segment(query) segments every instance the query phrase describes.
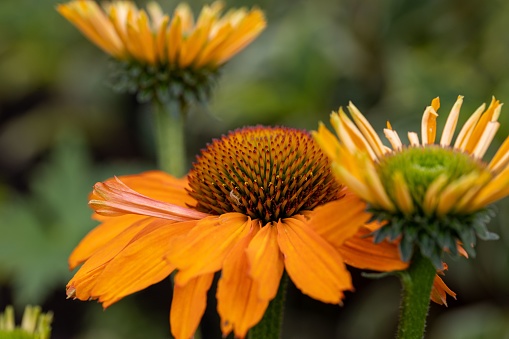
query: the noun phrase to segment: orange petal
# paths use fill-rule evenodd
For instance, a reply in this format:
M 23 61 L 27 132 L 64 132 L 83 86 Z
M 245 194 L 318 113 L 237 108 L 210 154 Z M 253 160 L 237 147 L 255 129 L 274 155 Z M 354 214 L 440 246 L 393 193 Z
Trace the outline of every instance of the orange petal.
M 175 223 L 169 222 L 163 219 L 156 220 L 151 225 L 138 234 L 130 243 L 130 244 L 110 261 L 98 279 L 92 291 L 92 295 L 99 297 L 99 301 L 103 303 L 104 309 L 127 295 L 134 293 L 158 282 L 167 277 L 175 268 L 174 266 L 169 264 L 165 257 L 170 249 L 168 244 L 172 238 L 183 234 L 191 229 L 198 221 Z
M 365 212 L 366 204 L 356 196 L 352 194 L 348 194 L 340 199 L 318 207 L 309 213 L 310 218 L 308 225 L 335 247 L 339 246 L 345 241 L 356 233 L 363 224 L 369 220 L 370 214 Z
M 362 228 L 355 236 L 349 239 L 343 244 L 338 249 L 346 264 L 361 269 L 366 269 L 380 271 L 388 271 L 403 270 L 408 267 L 408 263 L 403 262 L 400 258 L 397 244 L 384 241 L 380 243 L 376 244 L 373 241 L 373 237 L 369 235 L 372 231 L 367 228 Z
M 122 182 L 133 190 L 141 194 L 156 200 L 159 200 L 185 207 L 189 205 L 195 205 L 196 201 L 185 191 L 189 186 L 188 185 L 187 177 L 180 179 L 161 171 L 148 171 L 139 174 L 122 176 L 118 177 Z M 112 182 L 116 181 L 115 178 L 111 178 L 105 181 L 108 182 Z
M 435 110 L 432 106 L 428 106 L 425 111 L 422 118 L 421 130 L 422 144 L 423 145 L 433 144 L 435 140 L 436 134 L 436 119 L 438 115 Z
M 224 261 L 221 277 L 218 283 L 217 293 L 218 307 L 218 311 L 221 317 L 221 326 L 224 338 L 233 329 L 236 338 L 244 338 L 250 328 L 259 322 L 262 318 L 270 300 L 258 298 L 260 287 L 257 282 L 249 276 L 249 262 L 246 253 L 246 249 L 257 232 L 257 228 L 253 227 L 247 236 L 236 243 Z
M 282 254 L 279 249 L 277 238 L 277 226 L 272 224 L 267 224 L 260 230 L 249 244 L 246 253 L 248 258 L 250 269 L 250 275 L 257 283 L 260 288 L 258 292 L 258 298 L 266 300 L 271 300 L 276 296 L 283 271 L 284 265 Z
M 221 269 L 224 259 L 236 242 L 247 234 L 251 228 L 252 220 L 241 213 L 227 213 L 217 217 L 210 217 L 201 221 L 185 236 L 178 238 L 171 244 L 172 252 L 168 254 L 168 260 L 177 267 L 179 271 L 175 278 L 175 283 L 179 285 L 184 285 L 192 278 L 203 274 L 215 272 Z
M 207 292 L 212 284 L 214 274 L 205 274 L 192 279 L 186 284 L 182 286 L 175 285 L 171 307 L 170 316 L 171 332 L 176 339 L 187 339 L 192 338 L 198 326 L 206 307 Z
M 71 270 L 73 269 L 86 260 L 95 252 L 113 239 L 123 231 L 139 221 L 147 218 L 146 216 L 134 215 L 123 215 L 125 216 L 113 217 L 103 217 L 105 221 L 101 224 L 89 232 L 80 242 L 71 254 L 68 260 L 69 266 Z
M 119 252 L 123 250 L 138 233 L 146 227 L 149 227 L 150 223 L 155 219 L 152 218 L 145 218 L 133 224 L 123 231 L 112 240 L 96 251 L 94 253 L 82 266 L 67 285 L 68 290 L 72 288 L 76 292 L 71 296 L 83 300 L 87 300 L 95 296 L 91 295 L 91 291 L 95 285 L 98 277 L 102 272 L 106 264 L 116 256 Z
M 110 216 L 117 216 L 127 214 L 137 214 L 178 221 L 184 221 L 201 219 L 209 215 L 189 208 L 153 199 L 139 193 L 130 188 L 117 178 L 113 181 L 109 181 L 102 183 L 98 183 L 94 185 L 93 199 L 88 204 L 99 214 Z
M 343 297 L 343 290 L 352 290 L 351 276 L 344 266 L 342 257 L 339 254 L 333 247 L 302 221 L 294 218 L 287 218 L 277 224 L 278 234 L 278 242 L 281 250 L 284 256 L 286 270 L 294 283 L 303 293 L 323 302 L 332 303 L 340 303 Z
M 447 302 L 446 298 L 448 294 L 449 295 L 455 299 L 456 299 L 456 293 L 455 293 L 447 287 L 447 286 L 443 281 L 438 275 L 436 275 L 433 284 L 431 294 L 431 300 L 438 304 L 447 306 Z

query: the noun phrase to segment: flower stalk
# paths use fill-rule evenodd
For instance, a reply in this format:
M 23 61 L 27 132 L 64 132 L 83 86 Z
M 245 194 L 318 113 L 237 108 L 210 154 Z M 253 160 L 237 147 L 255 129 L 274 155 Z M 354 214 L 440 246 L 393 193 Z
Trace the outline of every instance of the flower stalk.
M 430 301 L 430 295 L 436 271 L 430 259 L 424 256 L 417 250 L 414 254 L 409 268 L 405 271 L 400 271 L 400 279 L 403 286 L 403 291 L 397 337 L 399 339 L 410 339 L 423 338 Z
M 261 321 L 249 331 L 248 339 L 277 339 L 281 338 L 284 313 L 284 306 L 286 298 L 286 294 L 288 283 L 288 277 L 285 272 L 282 277 L 278 291 L 276 296 L 270 303 Z
M 159 168 L 164 171 L 177 177 L 181 177 L 186 173 L 185 146 L 185 140 L 184 131 L 186 118 L 188 109 L 188 105 L 184 102 L 176 103 L 172 101 L 168 103 L 162 103 L 157 100 L 153 100 L 153 106 L 155 117 L 155 124 L 157 139 L 157 158 Z

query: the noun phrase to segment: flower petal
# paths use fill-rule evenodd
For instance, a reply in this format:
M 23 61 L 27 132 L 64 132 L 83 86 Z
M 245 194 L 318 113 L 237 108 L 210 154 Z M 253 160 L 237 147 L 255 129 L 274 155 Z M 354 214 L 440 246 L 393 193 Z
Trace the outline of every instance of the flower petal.
M 450 146 L 451 141 L 453 137 L 457 124 L 458 119 L 460 111 L 463 101 L 463 96 L 458 96 L 457 100 L 451 110 L 444 128 L 440 142 L 441 147 L 446 147 Z
M 184 221 L 201 219 L 209 215 L 190 208 L 183 207 L 150 198 L 137 192 L 130 188 L 117 178 L 116 180 L 102 183 L 98 183 L 94 185 L 93 199 L 88 204 L 99 214 L 110 216 L 117 216 L 127 214 L 137 214 L 178 221 Z
M 281 250 L 284 256 L 286 270 L 294 283 L 303 293 L 323 302 L 339 304 L 343 296 L 343 290 L 352 290 L 351 276 L 344 266 L 342 258 L 336 250 L 306 224 L 300 220 L 293 218 L 288 218 L 277 223 L 278 235 L 278 242 Z
M 168 260 L 180 270 L 175 277 L 175 283 L 179 285 L 184 285 L 192 278 L 207 273 L 211 273 L 221 269 L 224 259 L 236 242 L 247 234 L 252 226 L 252 222 L 250 218 L 240 213 L 227 213 L 220 216 L 209 217 L 201 221 L 185 236 L 179 238 L 171 243 L 172 252 L 168 254 Z
M 308 213 L 309 217 L 308 225 L 320 235 L 335 247 L 339 246 L 346 240 L 354 235 L 364 223 L 368 221 L 370 217 L 369 213 L 365 212 L 366 204 L 360 198 L 348 191 L 346 195 L 339 199 L 320 206 Z
M 94 297 L 91 292 L 97 280 L 97 278 L 102 272 L 106 264 L 112 260 L 119 252 L 123 250 L 138 233 L 151 224 L 154 220 L 154 218 L 147 217 L 134 223 L 125 229 L 112 240 L 96 251 L 93 254 L 83 265 L 74 276 L 67 285 L 67 289 L 73 289 L 76 293 L 70 297 L 75 297 L 81 300 L 87 300 L 90 298 Z
M 113 217 L 103 217 L 104 222 L 92 230 L 84 237 L 73 251 L 68 259 L 69 267 L 72 270 L 91 256 L 99 249 L 108 243 L 123 231 L 139 221 L 147 218 L 146 216 L 136 215 L 123 215 L 125 216 Z
M 149 171 L 134 175 L 127 175 L 118 177 L 118 179 L 131 189 L 141 194 L 149 197 L 153 199 L 185 207 L 189 205 L 195 205 L 196 201 L 187 193 L 186 189 L 189 188 L 187 177 L 180 179 L 161 171 Z M 116 178 L 111 178 L 105 181 L 109 183 L 116 181 Z
M 438 275 L 436 275 L 433 284 L 431 294 L 431 300 L 440 305 L 443 305 L 447 306 L 447 302 L 446 298 L 448 294 L 449 295 L 455 299 L 456 299 L 456 293 L 454 292 L 450 289 L 448 287 Z
M 421 131 L 422 145 L 433 144 L 435 140 L 436 134 L 436 119 L 438 115 L 435 110 L 432 106 L 428 106 L 425 111 L 423 115 L 421 127 Z
M 271 300 L 276 296 L 280 281 L 284 268 L 284 264 L 282 254 L 279 249 L 277 238 L 277 227 L 273 224 L 267 224 L 257 233 L 249 244 L 246 252 L 250 268 L 249 275 L 259 285 L 258 298 L 266 300 Z
M 170 316 L 171 332 L 176 339 L 187 339 L 192 338 L 200 322 L 206 307 L 207 295 L 207 291 L 209 290 L 213 280 L 214 273 L 199 276 L 192 279 L 186 284 L 182 286 L 175 285 L 171 307 Z
M 218 283 L 217 293 L 218 307 L 218 311 L 221 317 L 221 326 L 224 338 L 233 329 L 236 338 L 244 338 L 248 330 L 261 320 L 269 303 L 269 299 L 262 299 L 258 297 L 261 287 L 256 280 L 252 279 L 249 274 L 250 267 L 246 249 L 258 231 L 258 227 L 253 227 L 247 236 L 237 242 L 224 261 L 221 277 Z M 265 226 L 264 228 L 273 227 L 271 226 Z
M 402 270 L 408 268 L 408 263 L 403 262 L 400 258 L 397 244 L 384 241 L 375 245 L 373 237 L 369 235 L 373 232 L 367 228 L 363 228 L 358 231 L 356 235 L 343 243 L 338 249 L 346 264 L 361 269 L 366 269 L 385 272 L 391 271 Z
M 156 219 L 146 228 L 132 239 L 129 245 L 124 249 L 109 262 L 102 273 L 98 278 L 96 283 L 92 291 L 92 296 L 99 296 L 99 301 L 103 303 L 104 309 L 127 295 L 134 293 L 158 282 L 167 277 L 175 268 L 174 266 L 169 264 L 165 257 L 168 251 L 168 244 L 172 238 L 183 234 L 189 231 L 198 222 L 196 221 L 173 223 L 163 219 Z

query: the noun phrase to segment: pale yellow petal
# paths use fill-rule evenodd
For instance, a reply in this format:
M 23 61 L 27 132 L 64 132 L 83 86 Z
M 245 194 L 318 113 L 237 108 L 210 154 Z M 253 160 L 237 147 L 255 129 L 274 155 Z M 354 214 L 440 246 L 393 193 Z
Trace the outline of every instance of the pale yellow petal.
M 482 104 L 469 118 L 460 131 L 458 136 L 455 141 L 454 148 L 464 151 L 471 135 L 481 115 L 485 108 L 485 104 Z
M 414 132 L 408 132 L 408 138 L 411 145 L 415 147 L 420 146 L 418 134 Z
M 436 136 L 436 119 L 438 115 L 435 111 L 433 107 L 429 106 L 425 109 L 422 119 L 421 127 L 421 131 L 422 145 L 433 144 L 435 140 Z
M 493 122 L 493 121 L 488 123 L 481 136 L 477 144 L 473 150 L 472 153 L 473 156 L 480 159 L 483 157 L 491 143 L 500 125 L 498 122 Z
M 509 135 L 504 141 L 503 143 L 493 158 L 489 165 L 489 169 L 494 172 L 496 173 L 503 169 L 504 168 L 509 164 Z
M 400 151 L 402 149 L 403 145 L 396 131 L 388 128 L 384 128 L 384 133 L 386 137 L 391 144 L 393 150 L 398 151 Z
M 459 115 L 460 111 L 463 101 L 463 96 L 458 96 L 457 100 L 454 105 L 449 115 L 441 137 L 440 144 L 442 146 L 449 146 L 451 142 L 456 128 Z
M 377 157 L 382 157 L 384 153 L 384 146 L 380 138 L 373 128 L 369 122 L 351 101 L 348 106 L 349 111 L 355 123 L 371 147 L 372 150 L 376 153 Z

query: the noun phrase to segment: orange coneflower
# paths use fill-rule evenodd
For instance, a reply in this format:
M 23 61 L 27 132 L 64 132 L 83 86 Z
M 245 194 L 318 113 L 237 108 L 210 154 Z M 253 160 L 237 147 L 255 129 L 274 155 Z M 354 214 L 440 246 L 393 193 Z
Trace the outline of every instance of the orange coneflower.
M 399 260 L 396 247 L 384 242 L 374 247 L 366 235 L 370 226 L 363 226 L 370 216 L 365 210 L 365 204 L 337 183 L 330 170 L 329 161 L 309 134 L 304 131 L 280 127 L 273 128 L 257 126 L 240 129 L 212 142 L 200 155 L 186 178 L 177 179 L 162 172 L 152 172 L 112 179 L 95 185 L 90 204 L 102 224 L 88 234 L 69 257 L 71 269 L 84 262 L 80 269 L 67 285 L 67 295 L 81 300 L 98 299 L 105 308 L 127 295 L 160 281 L 177 269 L 170 319 L 173 335 L 177 338 L 189 338 L 195 332 L 206 306 L 206 292 L 210 288 L 215 271 L 222 271 L 218 284 L 217 297 L 222 331 L 225 336 L 233 330 L 236 337 L 244 338 L 248 330 L 260 321 L 269 303 L 276 296 L 284 270 L 302 292 L 322 302 L 340 304 L 345 291 L 352 290 L 351 278 L 343 263 L 383 271 L 404 269 L 407 265 Z M 441 288 L 438 295 L 448 292 Z
M 164 13 L 157 2 L 150 2 L 147 6 L 147 11 L 140 9 L 131 1 L 119 1 L 105 2 L 101 8 L 94 0 L 75 0 L 68 3 L 59 5 L 56 9 L 80 30 L 84 35 L 112 57 L 120 61 L 114 74 L 112 84 L 117 90 L 138 93 L 139 100 L 146 101 L 156 96 L 161 101 L 172 99 L 187 100 L 191 97 L 195 100 L 202 101 L 206 100 L 217 75 L 217 69 L 254 40 L 267 25 L 262 11 L 258 9 L 248 10 L 244 8 L 232 10 L 221 16 L 223 5 L 220 1 L 204 6 L 196 22 L 189 6 L 185 3 L 179 4 L 171 17 Z
M 107 53 L 118 59 L 129 61 L 133 60 L 154 66 L 163 64 L 169 67 L 182 68 L 218 67 L 240 51 L 259 35 L 266 25 L 263 13 L 259 9 L 249 10 L 244 9 L 232 10 L 222 16 L 223 3 L 215 2 L 209 6 L 204 6 L 200 15 L 195 22 L 192 12 L 186 3 L 179 4 L 171 18 L 163 12 L 157 2 L 150 2 L 147 6 L 147 11 L 140 9 L 131 1 L 119 1 L 105 2 L 102 9 L 94 0 L 75 0 L 65 4 L 58 5 L 57 10 L 80 30 L 84 35 Z
M 444 250 L 458 255 L 457 243 L 462 242 L 467 253 L 474 255 L 475 234 L 484 239 L 492 239 L 497 237 L 485 229 L 492 213 L 487 206 L 509 194 L 509 138 L 507 138 L 490 163 L 483 162 L 482 158 L 487 150 L 499 126 L 498 119 L 502 105 L 494 98 L 486 110 L 484 104 L 476 110 L 464 125 L 453 144 L 452 141 L 464 97 L 459 96 L 450 113 L 439 142 L 435 141 L 437 134 L 436 121 L 439 99 L 434 99 L 424 112 L 421 130 L 421 140 L 415 132 L 408 133 L 409 145 L 405 146 L 388 122 L 384 132 L 392 148 L 385 146 L 370 124 L 351 102 L 348 107 L 353 121 L 341 110 L 331 115 L 331 122 L 339 138 L 335 138 L 321 123 L 314 136 L 333 163 L 332 168 L 339 181 L 344 183 L 370 205 L 370 210 L 388 223 L 377 232 L 377 240 L 401 237 L 400 250 L 403 260 L 408 261 L 413 253 L 414 245 L 418 247 L 423 256 L 430 258 L 438 270 L 443 266 L 441 261 Z

